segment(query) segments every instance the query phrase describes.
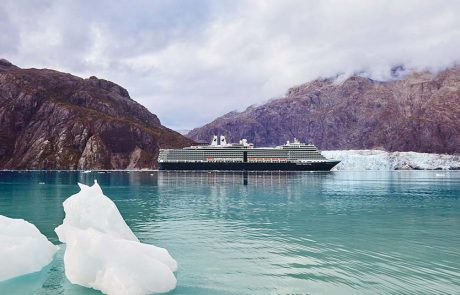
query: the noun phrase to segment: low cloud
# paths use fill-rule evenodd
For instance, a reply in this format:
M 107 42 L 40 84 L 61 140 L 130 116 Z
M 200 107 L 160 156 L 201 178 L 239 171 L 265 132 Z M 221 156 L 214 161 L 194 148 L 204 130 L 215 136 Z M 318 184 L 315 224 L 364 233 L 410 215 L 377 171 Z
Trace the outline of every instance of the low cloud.
M 283 95 L 289 87 L 320 77 L 345 76 L 364 71 L 372 78 L 382 80 L 391 78 L 391 69 L 399 64 L 408 69 L 437 71 L 458 62 L 460 58 L 460 1 L 369 1 L 365 0 L 347 1 L 118 1 L 6 1 L 0 9 L 0 24 L 2 28 L 0 55 L 22 67 L 50 67 L 86 77 L 92 75 L 115 81 L 128 89 L 132 97 L 158 115 L 163 123 L 172 128 L 183 129 L 197 127 L 226 112 Z

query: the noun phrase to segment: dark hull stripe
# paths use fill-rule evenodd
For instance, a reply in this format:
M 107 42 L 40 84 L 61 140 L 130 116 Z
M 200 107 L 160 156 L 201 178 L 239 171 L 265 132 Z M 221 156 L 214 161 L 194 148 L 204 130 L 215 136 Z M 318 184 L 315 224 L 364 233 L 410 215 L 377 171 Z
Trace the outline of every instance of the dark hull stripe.
M 295 163 L 258 163 L 252 162 L 244 163 L 240 162 L 236 163 L 226 162 L 222 162 L 218 163 L 214 162 L 165 162 L 159 163 L 159 170 L 214 170 L 237 171 L 329 171 L 341 161 L 329 161 L 327 162 L 317 162 L 299 165 Z

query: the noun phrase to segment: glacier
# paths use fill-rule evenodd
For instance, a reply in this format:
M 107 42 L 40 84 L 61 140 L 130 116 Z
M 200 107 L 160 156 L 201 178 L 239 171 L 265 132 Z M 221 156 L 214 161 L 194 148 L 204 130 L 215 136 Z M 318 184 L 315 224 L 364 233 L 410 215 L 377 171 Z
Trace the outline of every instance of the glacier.
M 4 281 L 19 276 L 39 271 L 47 265 L 52 262 L 54 255 L 60 247 L 54 245 L 32 224 L 22 219 L 15 219 L 0 215 L 0 281 Z
M 113 201 L 103 194 L 102 190 L 96 181 L 92 187 L 80 184 L 80 191 L 63 202 L 65 217 L 62 224 L 55 229 L 60 241 L 66 244 L 64 259 L 65 274 L 71 283 L 93 288 L 110 295 L 117 295 L 130 294 L 137 295 L 168 292 L 176 287 L 176 279 L 174 273 L 177 269 L 177 264 L 166 249 L 147 244 L 141 243 L 128 226 L 121 215 Z
M 332 170 L 344 170 L 348 171 L 369 170 L 456 170 L 460 169 L 460 155 L 452 155 L 428 153 L 408 152 L 389 152 L 381 150 L 332 150 L 320 152 L 327 158 L 342 161 Z

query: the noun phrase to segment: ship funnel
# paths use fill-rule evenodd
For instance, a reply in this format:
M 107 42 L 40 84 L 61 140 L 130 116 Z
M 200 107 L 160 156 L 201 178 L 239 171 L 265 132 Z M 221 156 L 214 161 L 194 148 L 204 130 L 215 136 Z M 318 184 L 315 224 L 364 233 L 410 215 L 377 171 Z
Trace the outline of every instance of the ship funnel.
M 222 146 L 226 146 L 227 144 L 225 136 L 221 135 L 220 138 L 220 145 Z
M 214 135 L 212 139 L 211 146 L 217 146 L 218 144 L 218 139 L 216 135 Z

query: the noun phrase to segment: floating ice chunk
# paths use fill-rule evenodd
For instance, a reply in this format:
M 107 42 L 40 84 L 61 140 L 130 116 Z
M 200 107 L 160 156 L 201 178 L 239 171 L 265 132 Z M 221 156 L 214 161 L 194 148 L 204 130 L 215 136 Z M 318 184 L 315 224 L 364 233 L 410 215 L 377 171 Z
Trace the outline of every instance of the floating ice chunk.
M 115 238 L 107 234 L 103 234 L 93 229 L 82 230 L 75 228 L 68 228 L 66 252 L 64 256 L 65 272 L 70 282 L 99 290 L 107 294 L 149 294 L 157 292 L 166 292 L 175 288 L 176 282 L 173 272 L 178 267 L 165 249 L 133 241 Z
M 126 224 L 114 203 L 104 195 L 97 182 L 91 187 L 79 184 L 81 191 L 67 199 L 64 203 L 64 208 L 66 215 L 63 224 L 55 230 L 60 240 L 66 243 L 66 248 L 64 256 L 65 273 L 70 282 L 99 290 L 107 294 L 119 295 L 124 294 L 147 294 L 170 291 L 176 287 L 176 279 L 173 272 L 177 270 L 177 262 L 169 255 L 168 250 L 151 245 L 140 243 Z
M 64 223 L 55 230 L 58 235 L 60 241 L 66 243 L 66 237 L 64 228 L 71 226 L 82 229 L 92 228 L 99 231 L 116 237 L 134 241 L 138 241 L 137 237 L 133 233 L 124 220 L 113 201 L 104 195 L 96 181 L 92 187 L 78 183 L 81 191 L 65 200 L 63 204 L 65 213 Z
M 22 219 L 13 219 L 0 215 L 0 281 L 8 280 L 14 277 L 39 271 L 51 262 L 55 253 L 58 249 L 58 247 L 49 242 L 45 236 L 32 224 Z

